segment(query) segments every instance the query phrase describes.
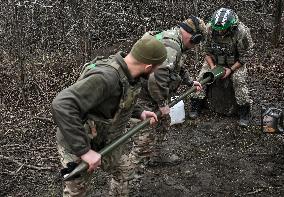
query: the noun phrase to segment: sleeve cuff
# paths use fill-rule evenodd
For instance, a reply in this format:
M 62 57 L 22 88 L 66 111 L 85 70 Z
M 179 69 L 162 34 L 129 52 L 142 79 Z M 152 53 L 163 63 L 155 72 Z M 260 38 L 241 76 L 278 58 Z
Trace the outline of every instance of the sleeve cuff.
M 77 151 L 73 153 L 78 157 L 82 156 L 83 155 L 89 151 L 91 149 L 89 145 L 88 147 L 85 148 L 80 150 L 81 151 Z
M 186 84 L 188 87 L 192 87 L 194 84 L 194 82 L 192 81 L 187 81 Z
M 165 100 L 161 100 L 158 102 L 157 103 L 159 107 L 163 107 L 167 105 L 167 102 Z

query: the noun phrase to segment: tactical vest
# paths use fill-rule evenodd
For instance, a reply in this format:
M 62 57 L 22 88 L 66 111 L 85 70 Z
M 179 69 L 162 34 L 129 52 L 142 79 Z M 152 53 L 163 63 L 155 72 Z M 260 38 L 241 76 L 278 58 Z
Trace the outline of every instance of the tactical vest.
M 169 68 L 170 74 L 170 79 L 169 88 L 171 93 L 176 91 L 179 86 L 180 85 L 182 80 L 179 74 L 182 66 L 184 62 L 184 60 L 182 57 L 182 42 L 180 39 L 179 28 L 174 28 L 176 29 L 161 32 L 155 31 L 147 32 L 151 35 L 156 37 L 156 39 L 160 40 L 165 46 L 175 50 L 176 53 L 171 57 L 171 51 L 167 50 L 168 54 L 167 53 L 167 58 L 166 62 L 167 61 L 173 62 L 171 63 L 164 63 L 160 66 L 165 66 Z M 178 45 L 176 44 L 174 43 L 178 43 Z
M 211 48 L 214 58 L 216 64 L 220 66 L 229 67 L 233 65 L 238 59 L 239 54 L 238 56 L 237 43 L 236 36 L 233 35 L 222 38 L 218 36 L 214 36 L 214 34 L 212 37 Z
M 119 105 L 117 111 L 112 119 L 104 119 L 97 116 L 93 114 L 88 114 L 86 124 L 84 125 L 91 139 L 91 145 L 92 149 L 97 151 L 101 149 L 106 145 L 110 143 L 123 134 L 126 128 L 126 126 L 130 118 L 140 90 L 140 84 L 130 85 L 126 76 L 121 67 L 115 60 L 114 56 L 111 56 L 107 59 L 97 58 L 84 66 L 84 69 L 78 80 L 80 80 L 92 75 L 95 69 L 99 69 L 104 66 L 109 66 L 115 69 L 119 75 L 120 79 L 120 83 L 122 87 L 122 93 Z

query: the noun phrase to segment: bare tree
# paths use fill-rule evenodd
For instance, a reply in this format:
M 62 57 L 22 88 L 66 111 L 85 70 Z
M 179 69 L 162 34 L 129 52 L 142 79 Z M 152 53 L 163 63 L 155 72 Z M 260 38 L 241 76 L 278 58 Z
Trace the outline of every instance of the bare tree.
M 283 1 L 281 0 L 276 0 L 275 5 L 275 14 L 274 27 L 272 37 L 272 45 L 273 43 L 274 47 L 277 47 L 279 43 L 279 40 L 281 32 L 281 19 L 283 8 Z
M 193 1 L 194 9 L 194 15 L 197 16 L 198 16 L 198 8 L 199 0 L 195 0 Z M 199 54 L 199 47 L 195 47 L 195 69 L 198 63 L 199 57 L 198 52 Z

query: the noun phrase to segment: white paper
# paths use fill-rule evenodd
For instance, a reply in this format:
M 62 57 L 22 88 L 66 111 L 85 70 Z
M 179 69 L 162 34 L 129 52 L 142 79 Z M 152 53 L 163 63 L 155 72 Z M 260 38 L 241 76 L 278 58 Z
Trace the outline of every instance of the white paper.
M 185 114 L 184 103 L 182 99 L 181 101 L 177 103 L 177 104 L 170 108 L 170 115 L 169 113 L 171 120 L 170 126 L 171 125 L 182 123 L 185 121 Z M 171 99 L 174 100 L 174 97 Z

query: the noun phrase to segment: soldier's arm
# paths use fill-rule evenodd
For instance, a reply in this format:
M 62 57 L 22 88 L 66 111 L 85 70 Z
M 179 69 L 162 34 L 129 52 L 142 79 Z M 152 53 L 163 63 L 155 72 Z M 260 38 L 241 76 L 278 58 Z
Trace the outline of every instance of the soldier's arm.
M 185 55 L 184 53 L 181 57 L 181 58 L 179 62 L 180 66 L 180 70 L 179 74 L 182 80 L 181 84 L 184 85 L 186 85 L 190 87 L 193 85 L 193 80 L 192 80 L 188 71 L 185 64 L 185 61 L 187 57 L 186 53 Z
M 193 85 L 193 81 L 190 76 L 188 70 L 183 66 L 181 66 L 180 77 L 181 75 L 182 80 L 182 84 L 189 86 L 192 86 Z
M 88 152 L 90 149 L 89 137 L 87 135 L 84 129 L 83 121 L 85 117 L 89 110 L 97 106 L 110 96 L 110 90 L 117 90 L 116 84 L 119 84 L 119 80 L 115 81 L 115 76 L 111 77 L 114 79 L 107 78 L 103 75 L 97 74 L 88 77 L 82 80 L 77 82 L 68 88 L 60 92 L 52 102 L 52 109 L 53 117 L 58 126 L 71 149 L 72 153 L 78 156 L 80 156 Z
M 207 33 L 208 31 L 206 38 L 205 38 L 203 54 L 205 61 L 207 62 L 211 69 L 214 69 L 216 67 L 213 56 L 212 54 L 213 54 L 211 43 L 212 43 L 212 30 L 210 26 L 211 25 L 207 25 Z
M 237 60 L 234 65 L 229 68 L 231 70 L 231 74 L 232 73 L 237 70 L 245 64 L 249 59 L 252 56 L 253 44 L 254 46 L 249 29 L 246 26 L 241 23 L 240 24 L 238 28 L 238 36 L 237 47 L 239 55 L 238 59 Z
M 214 69 L 216 66 L 212 57 L 212 55 L 208 54 L 206 55 L 205 56 L 205 61 L 207 62 L 211 69 Z
M 167 66 L 163 65 L 161 66 L 160 66 L 154 71 L 156 72 L 151 73 L 148 80 L 148 90 L 152 98 L 160 107 L 164 106 L 167 99 L 169 95 L 169 88 L 170 76 L 170 72 Z
M 251 37 L 250 30 L 250 29 L 246 27 L 246 26 L 241 23 L 239 27 L 238 41 L 237 45 L 239 56 L 238 62 L 242 65 L 246 63 L 251 57 L 253 52 L 253 48 L 254 44 Z M 232 69 L 234 69 L 233 67 Z M 237 69 L 237 66 L 236 67 Z
M 166 40 L 164 40 L 164 41 L 166 45 L 167 54 L 167 58 L 163 63 L 163 64 L 158 67 L 154 72 L 150 74 L 148 81 L 148 90 L 150 95 L 153 99 L 159 106 L 160 107 L 164 107 L 169 96 L 169 91 L 170 91 L 169 87 L 170 79 L 170 67 L 173 67 L 177 62 L 177 56 L 181 53 L 179 44 L 174 40 L 168 39 Z
M 141 113 L 142 115 L 143 110 L 142 106 L 138 104 L 137 103 L 134 107 L 131 117 L 133 118 L 140 119 Z

